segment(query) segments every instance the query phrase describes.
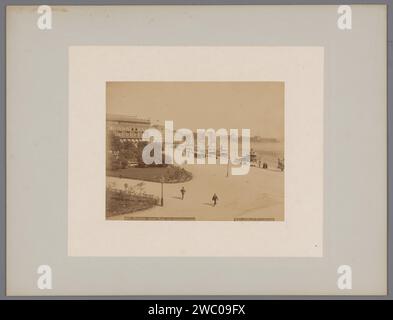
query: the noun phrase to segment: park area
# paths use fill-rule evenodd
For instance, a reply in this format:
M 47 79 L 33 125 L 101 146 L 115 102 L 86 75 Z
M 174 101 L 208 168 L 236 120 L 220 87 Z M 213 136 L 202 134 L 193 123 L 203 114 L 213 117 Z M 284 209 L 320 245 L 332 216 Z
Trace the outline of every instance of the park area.
M 138 194 L 132 193 L 127 190 L 124 190 L 107 188 L 106 193 L 106 214 L 107 218 L 117 215 L 125 214 L 148 209 L 158 204 L 159 200 L 158 198 L 152 195 L 142 194 Z
M 183 168 L 178 167 L 171 165 L 166 166 L 160 166 L 138 167 L 131 167 L 122 169 L 114 170 L 107 170 L 107 177 L 114 177 L 154 182 L 175 183 L 185 182 L 192 179 L 192 174 Z
M 130 209 L 130 212 L 113 215 L 107 218 L 111 220 L 172 220 L 221 221 L 284 221 L 284 172 L 276 168 L 270 168 L 266 169 L 251 167 L 248 175 L 240 176 L 227 176 L 227 167 L 223 165 L 185 165 L 183 169 L 192 174 L 192 179 L 182 183 L 163 183 L 112 176 L 107 177 L 107 184 L 114 190 L 125 190 L 125 184 L 138 194 L 146 194 L 158 198 L 163 194 L 163 205 L 154 205 L 149 208 L 136 211 Z M 217 206 L 213 204 L 212 198 L 215 193 L 218 197 Z M 181 188 L 185 189 L 184 199 L 182 201 Z M 150 170 L 151 175 L 156 171 Z

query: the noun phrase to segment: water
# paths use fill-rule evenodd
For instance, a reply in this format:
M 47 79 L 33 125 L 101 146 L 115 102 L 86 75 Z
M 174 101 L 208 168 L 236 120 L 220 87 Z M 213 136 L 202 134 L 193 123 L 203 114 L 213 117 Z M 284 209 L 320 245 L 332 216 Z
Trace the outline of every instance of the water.
M 284 153 L 284 143 L 282 142 L 272 143 L 274 142 L 251 142 L 251 149 L 255 152 L 257 156 L 257 160 L 261 159 L 261 163 L 265 162 L 267 163 L 269 167 L 277 167 L 277 160 L 278 158 L 282 159 L 285 158 Z

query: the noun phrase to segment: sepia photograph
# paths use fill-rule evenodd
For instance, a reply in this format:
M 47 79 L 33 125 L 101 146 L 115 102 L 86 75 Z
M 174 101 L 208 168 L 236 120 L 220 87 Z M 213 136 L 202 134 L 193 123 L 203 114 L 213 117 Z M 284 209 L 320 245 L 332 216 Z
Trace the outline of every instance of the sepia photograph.
M 116 220 L 223 221 L 284 221 L 284 177 L 285 173 L 284 138 L 284 82 L 106 82 L 106 219 Z

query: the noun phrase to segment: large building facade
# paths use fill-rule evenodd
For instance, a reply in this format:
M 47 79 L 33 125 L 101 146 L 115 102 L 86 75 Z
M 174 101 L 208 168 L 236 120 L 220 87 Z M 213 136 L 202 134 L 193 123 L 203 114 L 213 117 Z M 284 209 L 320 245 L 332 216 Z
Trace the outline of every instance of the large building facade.
M 107 132 L 111 133 L 120 138 L 121 141 L 131 141 L 136 143 L 142 139 L 143 132 L 150 127 L 150 123 L 151 124 L 149 119 L 142 119 L 132 116 L 107 114 L 106 124 Z

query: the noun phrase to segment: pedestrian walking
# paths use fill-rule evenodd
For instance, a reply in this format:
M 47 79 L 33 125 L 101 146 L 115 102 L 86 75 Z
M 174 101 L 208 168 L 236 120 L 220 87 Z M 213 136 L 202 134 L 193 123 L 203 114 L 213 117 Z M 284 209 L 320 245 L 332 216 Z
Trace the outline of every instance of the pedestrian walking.
M 218 196 L 216 194 L 215 192 L 212 198 L 214 204 L 212 205 L 215 206 L 216 206 L 218 198 Z
M 183 201 L 184 197 L 186 191 L 184 187 L 185 186 L 183 186 L 180 191 L 181 193 L 181 198 Z

